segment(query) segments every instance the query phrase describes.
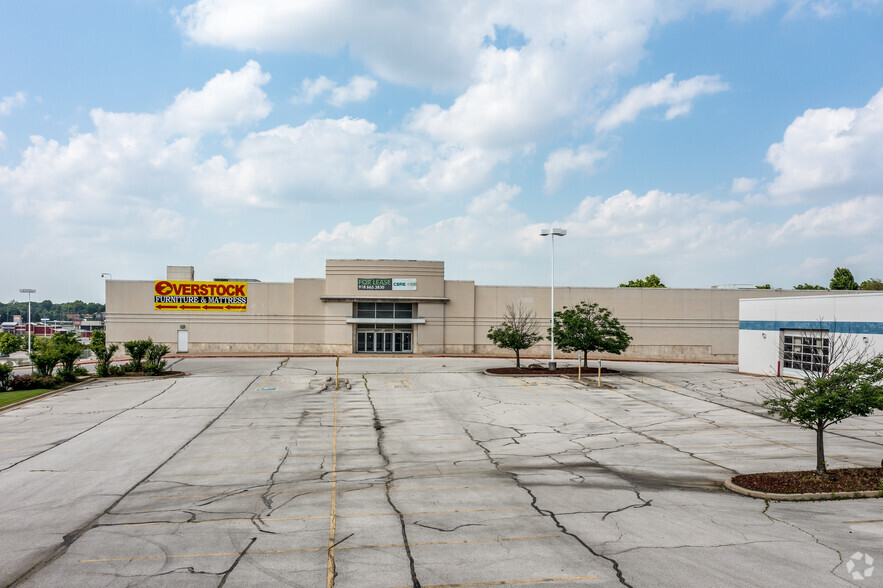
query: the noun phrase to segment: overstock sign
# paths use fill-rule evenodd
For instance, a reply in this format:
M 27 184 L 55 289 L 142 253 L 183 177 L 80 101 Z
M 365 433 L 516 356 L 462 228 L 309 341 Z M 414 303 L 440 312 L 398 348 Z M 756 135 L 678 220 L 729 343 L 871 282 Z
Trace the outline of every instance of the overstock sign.
M 154 309 L 160 311 L 185 311 L 198 312 L 212 311 L 243 312 L 247 311 L 247 282 L 208 282 L 186 281 L 156 281 L 154 288 Z

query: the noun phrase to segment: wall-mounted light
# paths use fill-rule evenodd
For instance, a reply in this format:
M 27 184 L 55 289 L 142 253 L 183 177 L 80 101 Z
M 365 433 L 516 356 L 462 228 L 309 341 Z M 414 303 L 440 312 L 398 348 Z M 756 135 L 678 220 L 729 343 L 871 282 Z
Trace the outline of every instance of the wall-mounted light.
M 863 336 L 863 339 L 862 339 L 865 344 L 868 344 L 869 342 L 869 338 L 867 336 Z
M 765 339 L 767 338 L 767 334 L 766 333 L 762 333 L 762 338 Z
M 185 324 L 181 324 L 180 327 L 181 330 L 186 330 L 186 326 Z

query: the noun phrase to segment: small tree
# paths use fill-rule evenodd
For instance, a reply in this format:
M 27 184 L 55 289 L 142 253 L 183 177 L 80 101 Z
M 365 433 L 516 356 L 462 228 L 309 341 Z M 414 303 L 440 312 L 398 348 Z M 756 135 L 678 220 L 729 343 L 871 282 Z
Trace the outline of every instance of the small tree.
M 115 343 L 109 346 L 106 345 L 106 333 L 102 330 L 98 330 L 93 332 L 89 347 L 96 356 L 97 361 L 96 368 L 96 374 L 100 377 L 107 377 L 110 373 L 110 368 L 113 357 L 119 348 Z
M 147 360 L 145 361 L 144 368 L 145 372 L 151 375 L 160 375 L 165 372 L 167 362 L 161 358 L 169 352 L 169 346 L 157 344 L 152 344 L 148 349 L 146 353 Z
M 758 289 L 763 289 L 767 290 L 771 289 L 771 287 L 769 283 L 762 285 L 756 285 L 755 288 Z
M 863 281 L 859 286 L 859 290 L 869 290 L 876 291 L 883 290 L 883 282 L 879 279 L 875 278 L 871 278 Z
M 860 287 L 856 282 L 851 271 L 846 268 L 839 268 L 839 267 L 834 270 L 833 276 L 828 287 L 832 290 L 856 290 Z
M 153 344 L 152 339 L 144 340 L 137 340 L 125 342 L 124 347 L 126 351 L 131 358 L 131 361 L 129 365 L 132 371 L 138 372 L 142 371 L 142 361 L 148 350 Z
M 60 375 L 66 379 L 73 379 L 74 364 L 81 355 L 85 349 L 85 345 L 81 344 L 75 332 L 71 331 L 55 333 L 50 340 L 50 345 L 54 347 L 61 364 Z
M 32 350 L 29 357 L 38 375 L 46 377 L 51 376 L 55 368 L 61 359 L 59 355 L 58 350 L 49 338 L 38 337 L 33 340 L 32 346 Z
M 851 416 L 866 416 L 876 408 L 883 408 L 883 357 L 870 355 L 869 347 L 854 333 L 848 332 L 836 322 L 827 323 L 821 318 L 811 328 L 786 336 L 784 344 L 784 367 L 800 371 L 801 379 L 779 377 L 769 380 L 764 402 L 770 413 L 790 422 L 795 422 L 816 432 L 817 463 L 815 468 L 820 475 L 826 472 L 823 435 L 826 428 Z
M 0 363 L 0 392 L 10 389 L 11 385 L 13 368 L 11 365 L 4 363 Z
M 634 280 L 631 280 L 627 283 L 623 283 L 619 284 L 619 287 L 657 288 L 666 288 L 665 284 L 662 283 L 660 278 L 654 274 L 649 274 L 646 278 Z
M 796 422 L 802 427 L 816 431 L 816 471 L 820 476 L 826 473 L 824 445 L 824 432 L 828 426 L 838 423 L 851 416 L 868 416 L 875 410 L 883 410 L 883 356 L 879 356 L 870 361 L 845 363 L 827 374 L 810 374 L 800 382 L 780 380 L 776 391 L 762 403 L 769 408 L 769 413 L 790 422 Z
M 799 290 L 828 290 L 824 287 L 819 285 L 814 285 L 807 283 L 801 285 L 797 285 L 792 289 Z
M 9 355 L 26 348 L 26 343 L 24 343 L 24 338 L 11 333 L 2 333 L 0 336 L 0 354 L 5 355 Z
M 588 368 L 587 352 L 592 351 L 599 351 L 618 355 L 627 349 L 632 339 L 619 321 L 609 310 L 594 303 L 583 301 L 570 308 L 566 307 L 554 313 L 554 334 L 556 346 L 566 352 L 581 351 L 583 355 L 583 367 Z
M 520 351 L 529 348 L 541 340 L 540 327 L 533 310 L 526 308 L 520 301 L 517 306 L 512 303 L 507 304 L 506 310 L 503 315 L 503 323 L 489 329 L 487 337 L 501 348 L 514 350 L 516 355 L 516 367 L 520 369 Z

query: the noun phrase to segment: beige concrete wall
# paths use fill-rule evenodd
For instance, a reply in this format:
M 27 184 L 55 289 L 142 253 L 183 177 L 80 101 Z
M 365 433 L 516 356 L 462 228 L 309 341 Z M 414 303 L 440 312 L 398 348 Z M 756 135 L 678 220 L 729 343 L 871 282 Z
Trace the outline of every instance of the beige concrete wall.
M 634 339 L 630 348 L 619 357 L 633 359 L 733 362 L 738 360 L 738 313 L 739 299 L 750 298 L 794 296 L 795 291 L 650 288 L 555 288 L 555 310 L 586 300 L 610 309 Z M 499 350 L 486 337 L 488 327 L 499 323 L 507 303 L 521 301 L 528 306 L 532 303 L 545 336 L 550 322 L 550 288 L 476 286 L 475 333 L 476 353 L 499 354 Z M 545 340 L 525 352 L 524 356 L 550 357 L 549 341 Z M 556 357 L 576 357 L 556 349 Z M 819 295 L 810 290 L 804 295 Z
M 182 324 L 189 334 L 190 351 L 306 353 L 353 353 L 355 328 L 345 320 L 353 315 L 356 300 L 401 300 L 415 303 L 416 317 L 427 321 L 414 326 L 414 351 L 418 354 L 483 354 L 509 356 L 511 352 L 497 348 L 486 337 L 489 328 L 500 323 L 507 304 L 513 302 L 534 309 L 545 336 L 550 315 L 550 289 L 543 287 L 476 286 L 473 281 L 444 281 L 444 262 L 372 260 L 327 260 L 326 279 L 296 279 L 289 283 L 249 283 L 247 312 L 196 312 L 154 311 L 152 281 L 107 280 L 107 340 L 118 343 L 150 337 L 176 351 L 177 333 Z M 737 362 L 739 299 L 825 294 L 811 291 L 603 288 L 556 288 L 555 301 L 557 310 L 587 299 L 610 309 L 633 337 L 632 345 L 622 358 Z M 357 278 L 417 278 L 417 291 L 358 291 Z M 524 357 L 548 358 L 550 349 L 546 340 L 525 352 Z M 169 273 L 184 277 L 192 268 L 170 266 Z M 558 349 L 555 357 L 566 357 Z
M 357 260 L 326 260 L 326 297 L 352 297 L 376 299 L 411 297 L 415 298 L 438 297 L 444 296 L 445 287 L 444 274 L 444 263 L 437 261 Z M 417 282 L 417 289 L 412 291 L 377 290 L 373 291 L 357 290 L 357 278 L 415 278 Z

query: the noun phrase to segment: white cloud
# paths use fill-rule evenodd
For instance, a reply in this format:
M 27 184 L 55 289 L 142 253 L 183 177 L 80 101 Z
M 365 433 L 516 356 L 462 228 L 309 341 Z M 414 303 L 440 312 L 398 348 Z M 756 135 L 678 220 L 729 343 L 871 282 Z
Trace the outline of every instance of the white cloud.
M 883 234 L 883 196 L 865 196 L 821 207 L 816 207 L 791 217 L 775 234 L 776 239 L 783 240 L 797 236 L 808 239 L 823 237 L 847 235 L 851 237 Z
M 758 179 L 744 177 L 734 178 L 732 183 L 731 192 L 738 194 L 750 192 L 755 189 L 758 183 Z
M 353 76 L 346 86 L 340 86 L 333 88 L 329 101 L 332 105 L 340 107 L 350 102 L 362 102 L 368 99 L 375 91 L 378 85 L 376 80 L 362 76 Z
M 557 190 L 566 174 L 573 171 L 581 171 L 585 173 L 591 173 L 596 163 L 608 155 L 604 152 L 593 148 L 587 145 L 582 145 L 576 151 L 566 148 L 556 150 L 550 154 L 544 165 L 546 179 L 544 189 L 548 192 L 553 192 Z
M 317 98 L 323 95 L 327 95 L 327 102 L 337 107 L 341 107 L 352 102 L 364 102 L 373 95 L 378 85 L 376 80 L 363 76 L 353 76 L 345 86 L 341 86 L 324 76 L 314 79 L 303 79 L 301 94 L 291 99 L 295 103 L 311 103 Z
M 260 65 L 254 61 L 250 61 L 237 72 L 226 71 L 217 75 L 205 84 L 201 90 L 195 91 L 188 89 L 180 93 L 164 114 L 168 132 L 192 135 L 208 131 L 218 131 L 255 122 L 268 116 L 272 107 L 261 87 L 270 81 L 270 75 L 262 71 Z
M 5 149 L 6 147 L 7 142 L 7 138 L 4 132 L 0 130 L 0 149 Z
M 26 95 L 20 91 L 12 95 L 0 98 L 0 115 L 8 115 L 17 107 L 23 106 L 26 102 Z
M 301 94 L 291 99 L 295 103 L 303 103 L 310 104 L 318 97 L 330 91 L 336 87 L 337 83 L 324 76 L 321 76 L 313 80 L 308 78 L 303 80 L 301 86 Z
M 786 128 L 782 142 L 772 145 L 767 151 L 767 160 L 779 174 L 768 187 L 771 194 L 784 199 L 807 196 L 823 196 L 839 198 L 848 198 L 865 193 L 879 193 L 883 180 L 883 121 L 883 90 L 880 90 L 863 108 L 809 109 Z
M 660 106 L 668 106 L 665 116 L 666 121 L 687 114 L 692 108 L 693 102 L 698 96 L 717 93 L 726 90 L 729 86 L 717 76 L 701 75 L 675 83 L 674 74 L 669 74 L 657 82 L 632 88 L 622 100 L 604 113 L 596 125 L 596 129 L 602 132 L 610 131 L 623 124 L 636 120 L 642 111 Z

